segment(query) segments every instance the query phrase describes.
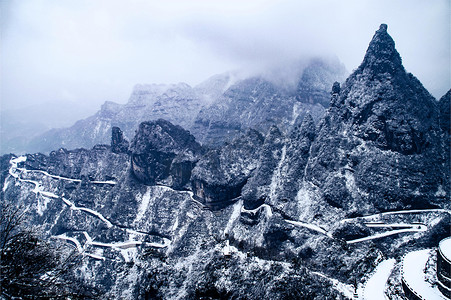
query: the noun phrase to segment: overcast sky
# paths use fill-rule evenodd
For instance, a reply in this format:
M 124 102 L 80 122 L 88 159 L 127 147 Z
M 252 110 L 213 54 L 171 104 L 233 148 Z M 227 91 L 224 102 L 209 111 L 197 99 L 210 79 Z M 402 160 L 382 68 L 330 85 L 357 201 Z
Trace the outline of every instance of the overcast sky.
M 353 1 L 247 0 L 183 0 L 149 1 L 127 0 L 120 1 L 64 0 L 27 0 L 15 1 L 1 0 L 1 98 L 2 110 L 25 105 L 60 101 L 90 104 L 96 108 L 106 100 L 126 102 L 133 86 L 138 83 L 166 83 L 185 82 L 194 85 L 215 74 L 242 68 L 257 68 L 315 55 L 337 56 L 351 72 L 362 60 L 369 42 L 381 23 L 387 23 L 389 34 L 393 37 L 406 69 L 415 75 L 435 97 L 441 97 L 450 87 L 450 0 L 357 0 Z

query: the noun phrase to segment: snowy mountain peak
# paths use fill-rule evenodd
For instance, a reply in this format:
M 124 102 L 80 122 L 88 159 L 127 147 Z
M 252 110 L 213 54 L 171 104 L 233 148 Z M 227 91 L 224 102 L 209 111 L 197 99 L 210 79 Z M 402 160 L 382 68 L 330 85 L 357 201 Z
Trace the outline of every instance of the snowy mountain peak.
M 193 94 L 192 87 L 185 83 L 181 82 L 176 84 L 139 84 L 135 85 L 133 91 L 131 95 L 128 103 L 133 105 L 140 104 L 148 104 L 149 101 L 154 101 L 158 97 L 177 97 L 177 95 Z
M 395 43 L 391 36 L 387 33 L 387 24 L 381 24 L 379 29 L 375 33 L 370 43 L 363 61 L 358 70 L 369 72 L 375 74 L 380 74 L 387 73 L 394 74 L 398 71 L 404 71 L 404 67 L 402 65 L 402 61 L 401 57 L 395 48 Z

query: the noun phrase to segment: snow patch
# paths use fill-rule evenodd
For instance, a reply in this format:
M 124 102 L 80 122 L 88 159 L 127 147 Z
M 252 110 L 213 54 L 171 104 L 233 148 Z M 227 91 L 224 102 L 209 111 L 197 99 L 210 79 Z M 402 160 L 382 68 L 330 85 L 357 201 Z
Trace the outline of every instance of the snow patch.
M 144 195 L 142 195 L 140 203 L 138 208 L 138 212 L 134 221 L 132 222 L 134 223 L 138 223 L 143 217 L 149 205 L 151 196 L 150 197 L 151 188 L 149 187 L 148 186 L 147 190 Z
M 269 198 L 273 200 L 276 198 L 276 190 L 278 186 L 278 184 L 284 176 L 283 175 L 281 171 L 283 163 L 284 163 L 286 157 L 286 153 L 287 147 L 285 144 L 282 148 L 282 150 L 281 157 L 277 167 L 273 174 L 271 181 L 270 187 Z
M 43 213 L 47 208 L 48 203 L 51 201 L 51 198 L 44 196 L 38 198 L 38 202 L 36 208 L 37 213 L 41 216 L 43 215 Z
M 224 235 L 228 234 L 236 220 L 238 219 L 240 215 L 243 202 L 244 201 L 240 200 L 238 202 L 233 205 L 233 211 L 231 215 L 224 231 Z
M 332 282 L 333 286 L 333 288 L 339 292 L 346 297 L 350 299 L 352 299 L 354 294 L 354 288 L 352 285 L 346 284 L 343 283 L 337 280 L 338 279 L 331 278 L 321 273 L 317 272 L 313 272 L 311 273 L 324 278 L 325 278 Z
M 421 196 L 421 194 L 418 188 L 412 193 L 412 194 L 416 196 Z
M 137 257 L 138 253 L 136 248 L 129 248 L 125 249 L 120 249 L 120 252 L 123 257 L 125 262 L 129 262 L 133 260 Z
M 292 117 L 292 121 L 291 119 L 290 125 L 292 126 L 294 125 L 302 110 L 302 109 L 301 105 L 297 102 L 295 102 L 293 106 Z
M 5 192 L 7 189 L 9 185 L 9 181 L 6 180 L 8 179 L 7 177 L 4 183 L 2 191 Z
M 446 197 L 446 192 L 443 188 L 442 185 L 439 185 L 439 186 L 435 194 L 436 197 Z
M 177 216 L 172 228 L 172 231 L 174 231 L 178 228 L 179 222 L 179 217 Z
M 228 256 L 231 255 L 231 251 L 230 247 L 229 240 L 226 240 L 226 243 L 222 251 L 224 256 Z

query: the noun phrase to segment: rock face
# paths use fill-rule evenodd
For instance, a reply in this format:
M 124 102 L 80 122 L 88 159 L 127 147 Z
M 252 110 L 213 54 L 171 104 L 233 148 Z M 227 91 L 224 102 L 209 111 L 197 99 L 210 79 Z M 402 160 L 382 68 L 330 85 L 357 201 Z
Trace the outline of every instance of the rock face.
M 272 127 L 269 132 L 261 149 L 257 168 L 252 176 L 244 187 L 242 195 L 243 203 L 245 209 L 254 209 L 263 204 L 269 205 L 285 217 L 296 219 L 310 205 L 303 197 L 308 199 L 317 197 L 303 189 L 305 184 L 304 180 L 305 168 L 310 156 L 310 147 L 315 138 L 316 127 L 312 117 L 308 114 L 301 124 L 295 127 L 287 136 L 283 136 L 276 127 Z M 316 207 L 321 206 L 316 201 Z
M 440 156 L 441 160 L 441 164 L 445 171 L 445 177 L 444 182 L 450 182 L 451 174 L 451 150 L 450 152 L 451 144 L 451 127 L 450 123 L 451 97 L 451 89 L 444 96 L 440 98 L 438 106 L 440 115 L 439 119 L 440 127 L 442 130 L 441 140 L 442 142 L 442 146 L 444 150 Z
M 255 171 L 244 187 L 242 195 L 244 207 L 246 209 L 254 209 L 263 204 L 270 195 L 272 186 L 271 185 L 273 176 L 282 155 L 285 150 L 284 145 L 284 137 L 277 127 L 273 125 L 270 129 L 259 152 L 258 163 Z
M 216 209 L 229 205 L 231 200 L 233 200 L 241 195 L 241 191 L 257 165 L 258 157 L 258 150 L 261 146 L 263 142 L 263 138 L 261 134 L 254 130 L 248 130 L 246 134 L 236 139 L 231 143 L 226 145 L 220 149 L 209 151 L 198 163 L 194 169 L 192 175 L 192 187 L 195 197 L 199 199 L 208 206 Z
M 70 178 L 84 179 L 94 181 L 104 181 L 115 180 L 119 177 L 125 176 L 128 171 L 129 163 L 128 155 L 121 153 L 113 153 L 108 145 L 97 145 L 90 150 L 86 149 L 67 150 L 63 148 L 53 151 L 47 156 L 39 153 L 28 155 L 24 165 L 27 169 L 36 170 L 45 170 L 53 175 Z M 94 166 L 102 166 L 97 168 Z
M 443 131 L 449 133 L 447 134 L 451 134 L 450 117 L 450 109 L 451 105 L 450 104 L 451 94 L 451 90 L 449 90 L 444 96 L 440 98 L 439 102 L 440 120 L 440 126 Z
M 396 209 L 402 207 L 433 207 L 438 204 L 435 193 L 443 188 L 443 170 L 439 162 L 441 149 L 439 139 L 438 113 L 436 101 L 413 75 L 405 72 L 400 56 L 394 46 L 394 42 L 387 32 L 387 26 L 383 24 L 375 34 L 361 65 L 346 81 L 340 91 L 335 87 L 330 107 L 320 126 L 318 136 L 312 146 L 309 163 L 306 171 L 307 179 L 323 188 L 325 198 L 330 205 L 341 208 L 350 208 L 362 212 L 373 207 L 382 210 Z
M 316 132 L 315 124 L 311 116 L 307 115 L 304 119 L 301 125 L 297 126 L 288 137 L 285 147 L 285 153 L 280 162 L 277 176 L 282 179 L 275 181 L 270 201 L 270 203 L 288 213 L 288 210 L 284 209 L 286 205 L 293 201 L 291 200 L 296 198 L 298 192 L 301 188 L 304 177 L 305 168 L 309 158 L 311 145 L 315 138 Z
M 179 188 L 183 187 L 189 181 L 192 169 L 202 151 L 201 147 L 190 133 L 179 126 L 176 126 L 167 121 L 161 119 L 156 121 L 146 122 L 141 123 L 137 132 L 130 146 L 132 167 L 132 171 L 138 180 L 146 184 L 153 185 L 157 183 L 169 180 L 168 185 Z

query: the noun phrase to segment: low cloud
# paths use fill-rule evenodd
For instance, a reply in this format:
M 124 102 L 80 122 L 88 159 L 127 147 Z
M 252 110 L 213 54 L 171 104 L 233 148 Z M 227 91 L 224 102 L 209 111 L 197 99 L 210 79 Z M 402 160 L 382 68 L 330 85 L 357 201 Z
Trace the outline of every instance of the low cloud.
M 408 71 L 417 76 L 435 97 L 439 97 L 450 88 L 449 0 L 422 1 L 418 0 L 344 1 L 297 1 L 293 0 L 215 1 L 86 1 L 25 0 L 21 1 L 2 1 L 1 96 L 3 109 L 56 101 L 74 101 L 97 107 L 106 100 L 125 102 L 134 83 L 166 83 L 183 81 L 194 85 L 214 74 L 236 69 L 263 70 L 316 56 L 338 57 L 350 72 L 359 65 L 371 38 L 380 23 L 387 23 Z

